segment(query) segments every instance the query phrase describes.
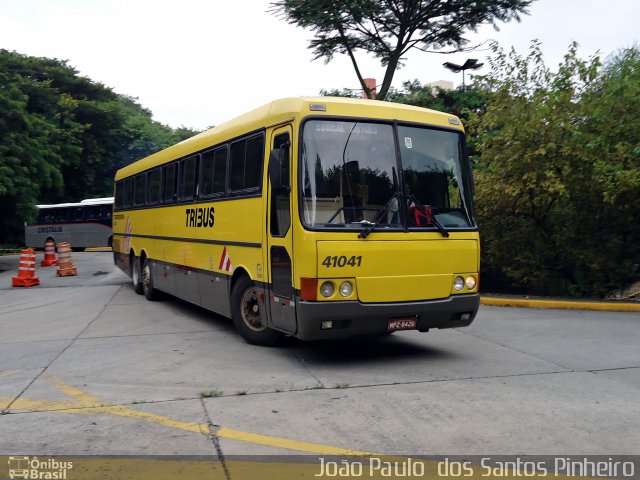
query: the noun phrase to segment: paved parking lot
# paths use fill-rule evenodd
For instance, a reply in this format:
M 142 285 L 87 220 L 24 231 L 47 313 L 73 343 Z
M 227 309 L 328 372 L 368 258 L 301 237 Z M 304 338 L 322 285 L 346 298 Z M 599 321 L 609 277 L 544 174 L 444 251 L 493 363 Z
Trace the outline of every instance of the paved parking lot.
M 110 251 L 73 254 L 79 276 L 57 279 L 54 267 L 37 269 L 42 286 L 26 289 L 9 287 L 16 272 L 18 256 L 0 257 L 0 316 L 0 454 L 47 455 L 115 454 L 154 455 L 272 454 L 369 452 L 404 455 L 471 454 L 637 454 L 640 443 L 640 314 L 483 307 L 472 327 L 426 333 L 400 332 L 385 339 L 313 343 L 287 339 L 274 349 L 247 345 L 233 330 L 231 322 L 173 298 L 151 303 L 134 293 L 125 276 L 113 267 Z

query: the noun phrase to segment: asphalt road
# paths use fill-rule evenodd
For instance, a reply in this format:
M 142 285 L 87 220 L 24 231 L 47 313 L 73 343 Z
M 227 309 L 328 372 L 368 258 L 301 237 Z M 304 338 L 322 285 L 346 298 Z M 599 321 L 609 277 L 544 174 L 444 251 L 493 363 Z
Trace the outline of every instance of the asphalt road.
M 74 253 L 78 277 L 55 278 L 55 267 L 38 268 L 41 286 L 27 289 L 9 286 L 17 270 L 18 256 L 0 257 L 0 354 L 0 455 L 80 455 L 87 454 L 140 455 L 287 454 L 306 453 L 342 455 L 352 451 L 407 455 L 536 454 L 640 454 L 640 314 L 624 313 L 483 307 L 472 327 L 426 333 L 402 332 L 380 340 L 304 343 L 290 338 L 274 349 L 249 346 L 235 333 L 229 321 L 173 298 L 151 303 L 134 293 L 126 277 L 113 266 L 111 252 Z

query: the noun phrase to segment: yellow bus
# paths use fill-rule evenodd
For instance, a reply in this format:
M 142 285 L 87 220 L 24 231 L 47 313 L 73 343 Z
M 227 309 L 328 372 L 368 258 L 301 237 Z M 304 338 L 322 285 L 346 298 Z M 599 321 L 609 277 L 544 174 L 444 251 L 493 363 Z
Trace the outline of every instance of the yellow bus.
M 251 344 L 272 345 L 282 334 L 310 340 L 381 334 L 402 330 L 463 327 L 472 323 L 479 306 L 479 236 L 473 210 L 473 183 L 462 124 L 456 116 L 421 108 L 378 101 L 325 97 L 280 99 L 127 166 L 116 172 L 113 224 L 114 262 L 132 278 L 135 291 L 153 301 L 162 291 L 231 318 L 242 337 Z

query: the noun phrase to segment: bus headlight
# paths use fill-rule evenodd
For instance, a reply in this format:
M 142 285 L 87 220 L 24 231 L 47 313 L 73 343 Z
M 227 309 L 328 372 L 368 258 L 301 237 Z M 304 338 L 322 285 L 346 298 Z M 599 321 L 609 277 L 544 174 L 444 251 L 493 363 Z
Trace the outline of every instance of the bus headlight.
M 475 277 L 471 276 L 468 276 L 465 280 L 465 284 L 467 288 L 467 289 L 471 290 L 475 288 L 476 284 L 476 280 Z
M 340 284 L 339 289 L 340 294 L 344 297 L 348 297 L 352 294 L 353 290 L 353 286 L 350 281 L 345 281 Z
M 320 288 L 320 292 L 323 297 L 328 298 L 332 296 L 334 294 L 335 288 L 332 282 L 328 281 L 325 281 L 321 286 Z
M 460 276 L 456 276 L 454 280 L 453 286 L 456 291 L 458 291 L 462 290 L 465 284 L 464 278 Z

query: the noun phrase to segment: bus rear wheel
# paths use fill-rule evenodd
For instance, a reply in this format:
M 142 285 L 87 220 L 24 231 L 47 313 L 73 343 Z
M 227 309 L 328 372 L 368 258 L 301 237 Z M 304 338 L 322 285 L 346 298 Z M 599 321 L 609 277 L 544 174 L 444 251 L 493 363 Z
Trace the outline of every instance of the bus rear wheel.
M 142 270 L 141 274 L 142 278 L 141 281 L 144 294 L 147 300 L 152 301 L 158 300 L 160 297 L 160 291 L 154 288 L 153 283 L 153 277 L 150 263 L 148 258 L 144 258 L 142 266 Z
M 243 338 L 250 344 L 262 346 L 273 346 L 282 335 L 278 332 L 262 324 L 260 316 L 260 306 L 257 289 L 251 280 L 247 277 L 243 275 L 236 283 L 233 288 L 231 295 L 231 307 L 232 319 L 235 327 Z

